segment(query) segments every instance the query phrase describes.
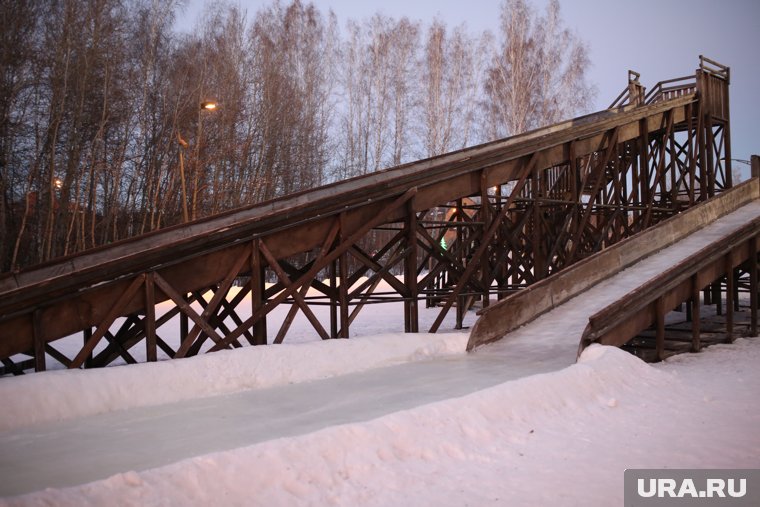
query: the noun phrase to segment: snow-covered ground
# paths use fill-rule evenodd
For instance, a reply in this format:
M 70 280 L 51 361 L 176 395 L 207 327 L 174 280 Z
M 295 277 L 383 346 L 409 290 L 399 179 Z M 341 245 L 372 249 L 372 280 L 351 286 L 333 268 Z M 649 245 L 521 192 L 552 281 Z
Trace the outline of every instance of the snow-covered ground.
M 468 334 L 460 332 L 435 334 L 392 334 L 346 340 L 313 341 L 299 344 L 264 347 L 248 347 L 174 361 L 87 370 L 61 370 L 4 379 L 0 383 L 0 391 L 4 412 L 0 418 L 0 431 L 21 428 L 33 424 L 90 416 L 118 410 L 180 402 L 186 400 L 325 378 L 376 368 L 462 353 L 466 346 Z
M 182 360 L 101 370 L 48 372 L 0 382 L 0 496 L 32 491 L 30 495 L 0 499 L 0 505 L 560 505 L 621 505 L 625 468 L 760 468 L 760 339 L 739 339 L 735 344 L 711 347 L 701 354 L 679 356 L 653 367 L 616 348 L 593 346 L 573 365 L 578 339 L 589 314 L 651 278 L 676 259 L 686 256 L 747 220 L 745 215 L 728 216 L 667 250 L 638 264 L 511 334 L 508 339 L 465 355 L 466 333 L 405 335 L 397 333 L 347 340 L 252 348 Z M 391 331 L 386 312 L 394 305 L 377 305 L 364 311 L 365 329 Z M 421 310 L 423 323 L 435 317 L 435 310 Z M 760 213 L 755 205 L 742 213 L 751 216 Z
M 629 468 L 760 468 L 760 406 L 760 339 L 739 339 L 735 344 L 714 346 L 700 354 L 679 356 L 653 367 L 616 348 L 591 346 L 576 364 L 562 370 L 511 381 L 464 396 L 389 414 L 366 422 L 333 426 L 308 434 L 263 442 L 255 445 L 196 457 L 152 470 L 122 473 L 90 484 L 0 500 L 1 505 L 348 505 L 569 505 L 622 505 L 624 469 Z

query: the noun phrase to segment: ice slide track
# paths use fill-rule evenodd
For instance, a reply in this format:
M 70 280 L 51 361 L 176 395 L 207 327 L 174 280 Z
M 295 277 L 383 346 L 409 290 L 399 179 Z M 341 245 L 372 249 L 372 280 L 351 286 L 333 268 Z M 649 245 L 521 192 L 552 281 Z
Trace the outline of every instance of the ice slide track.
M 156 361 L 159 352 L 173 358 L 249 344 L 279 343 L 285 338 L 295 311 L 302 311 L 321 338 L 348 337 L 350 325 L 364 304 L 403 300 L 405 331 L 418 332 L 418 302 L 441 308 L 430 331 L 437 331 L 450 309 L 456 312 L 456 327 L 461 327 L 463 313 L 478 302 L 483 305 L 533 283 L 732 186 L 731 177 L 728 95 L 729 69 L 703 57 L 694 75 L 660 82 L 647 94 L 634 72 L 625 91 L 609 109 L 512 137 L 370 174 L 136 237 L 0 276 L 0 374 L 45 370 L 47 357 L 71 368 L 104 366 L 119 358 L 133 364 L 132 348 L 143 343 L 147 361 Z M 55 349 L 55 340 L 79 332 L 83 335 L 82 348 L 72 359 Z M 267 314 L 283 302 L 293 308 L 275 334 L 268 331 Z M 162 326 L 176 315 L 181 319 L 179 345 L 171 346 Z M 320 322 L 309 307 L 317 303 L 330 305 L 330 324 Z M 156 316 L 155 306 L 167 300 L 175 305 L 166 315 Z M 240 317 L 238 305 L 250 294 L 250 317 Z M 380 282 L 388 282 L 394 294 L 374 291 Z M 245 280 L 245 291 L 230 292 L 234 281 Z M 308 289 L 320 291 L 322 302 L 308 298 Z M 403 283 L 393 275 L 403 270 Z M 265 280 L 277 280 L 274 286 L 266 287 Z
M 665 358 L 665 314 L 683 303 L 687 303 L 691 326 L 691 351 L 699 351 L 701 347 L 700 328 L 700 310 L 704 290 L 704 304 L 721 304 L 721 292 L 725 290 L 725 341 L 734 340 L 734 310 L 742 277 L 750 298 L 750 336 L 757 336 L 758 286 L 758 242 L 760 238 L 760 181 L 755 177 L 711 199 L 666 220 L 647 230 L 618 243 L 483 310 L 470 335 L 468 350 L 503 338 L 513 331 L 648 257 L 658 255 L 664 250 L 720 219 L 737 211 L 746 210 L 739 225 L 703 239 L 698 250 L 683 258 L 677 259 L 657 276 L 643 281 L 632 290 L 612 299 L 606 306 L 590 315 L 579 344 L 578 355 L 591 343 L 622 346 L 649 327 L 656 327 L 654 360 Z

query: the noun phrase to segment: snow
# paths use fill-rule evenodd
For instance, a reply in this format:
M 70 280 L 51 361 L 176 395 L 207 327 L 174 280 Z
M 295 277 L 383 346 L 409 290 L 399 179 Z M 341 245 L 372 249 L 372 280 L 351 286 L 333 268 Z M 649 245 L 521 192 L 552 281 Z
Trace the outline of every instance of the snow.
M 104 480 L 67 489 L 48 490 L 0 501 L 0 505 L 307 505 L 621 505 L 623 490 L 623 471 L 628 468 L 760 468 L 760 410 L 756 401 L 760 386 L 760 339 L 739 339 L 735 344 L 714 346 L 700 354 L 676 357 L 654 367 L 619 349 L 595 345 L 586 350 L 578 363 L 559 371 L 514 380 L 464 396 L 389 414 L 366 422 L 334 426 L 300 436 L 272 440 L 226 452 L 212 453 L 143 472 L 126 471 Z
M 61 370 L 5 379 L 0 384 L 0 397 L 3 401 L 3 414 L 0 418 L 0 432 L 40 423 L 82 417 L 118 410 L 177 402 L 184 400 L 325 378 L 375 368 L 464 352 L 468 337 L 466 333 L 423 334 L 390 334 L 344 340 L 333 340 L 266 347 L 248 347 L 178 360 L 90 370 Z
M 0 422 L 0 505 L 411 505 L 620 505 L 625 468 L 760 468 L 760 367 L 760 339 L 739 339 L 735 344 L 714 346 L 701 353 L 678 356 L 653 367 L 616 348 L 593 345 L 574 363 L 578 340 L 589 315 L 760 213 L 760 206 L 753 204 L 721 219 L 656 255 L 644 260 L 511 334 L 509 338 L 464 355 L 467 333 L 415 335 L 392 332 L 399 319 L 388 320 L 388 308 L 401 309 L 401 304 L 375 305 L 364 310 L 362 330 L 385 335 L 319 342 L 295 343 L 269 347 L 251 347 L 181 360 L 87 371 L 53 371 L 0 382 Z M 436 309 L 421 309 L 422 324 L 436 317 Z

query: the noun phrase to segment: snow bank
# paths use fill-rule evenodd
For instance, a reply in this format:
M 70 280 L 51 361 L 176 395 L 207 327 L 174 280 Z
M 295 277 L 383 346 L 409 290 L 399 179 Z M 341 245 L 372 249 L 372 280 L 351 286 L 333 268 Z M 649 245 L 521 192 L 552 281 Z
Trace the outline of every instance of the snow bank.
M 757 468 L 760 464 L 760 437 L 756 431 L 760 418 L 756 395 L 760 386 L 760 340 L 739 340 L 732 346 L 712 347 L 700 355 L 687 356 L 653 367 L 618 349 L 593 345 L 585 351 L 579 363 L 557 372 L 520 379 L 469 395 L 385 416 L 369 422 L 328 428 L 314 433 L 182 461 L 169 466 L 140 473 L 126 472 L 102 481 L 64 490 L 48 490 L 6 501 L 5 505 L 235 505 L 530 505 L 622 505 L 623 469 L 637 467 Z
M 224 351 L 180 360 L 88 370 L 52 371 L 5 379 L 0 384 L 0 398 L 3 402 L 3 410 L 0 416 L 0 432 L 36 423 L 73 418 L 136 407 L 171 403 L 187 399 L 230 393 L 243 390 L 312 380 L 433 357 L 464 353 L 468 337 L 467 333 L 429 334 L 406 334 L 402 333 L 338 340 L 260 347 L 246 347 L 232 351 Z

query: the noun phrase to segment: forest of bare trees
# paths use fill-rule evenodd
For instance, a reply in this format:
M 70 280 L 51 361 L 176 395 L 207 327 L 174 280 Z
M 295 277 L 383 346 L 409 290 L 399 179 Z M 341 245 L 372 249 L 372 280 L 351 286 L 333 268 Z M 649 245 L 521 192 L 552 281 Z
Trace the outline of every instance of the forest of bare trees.
M 584 111 L 590 106 L 592 90 L 585 78 L 589 55 L 581 40 L 562 25 L 558 1 L 551 1 L 544 12 L 536 12 L 527 0 L 504 0 L 497 34 L 473 34 L 464 27 L 376 15 L 339 26 L 335 15 L 298 0 L 272 3 L 255 13 L 220 4 L 208 9 L 189 34 L 174 30 L 175 17 L 182 5 L 179 0 L 9 0 L 0 3 L 0 199 L 0 271 L 15 270 L 60 256 L 226 210 L 535 128 Z M 207 101 L 219 105 L 213 111 L 199 106 Z

